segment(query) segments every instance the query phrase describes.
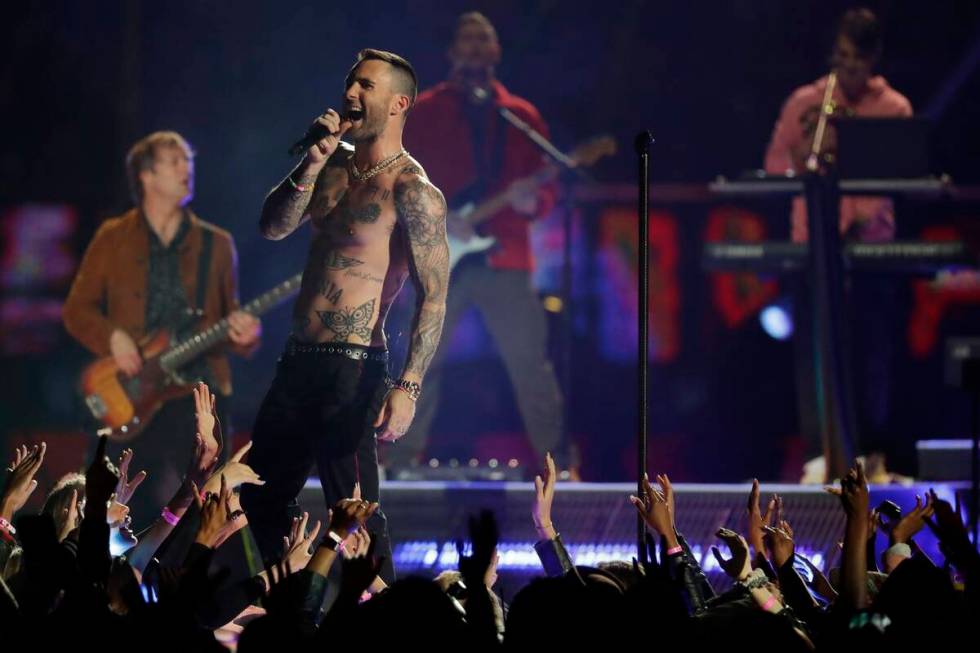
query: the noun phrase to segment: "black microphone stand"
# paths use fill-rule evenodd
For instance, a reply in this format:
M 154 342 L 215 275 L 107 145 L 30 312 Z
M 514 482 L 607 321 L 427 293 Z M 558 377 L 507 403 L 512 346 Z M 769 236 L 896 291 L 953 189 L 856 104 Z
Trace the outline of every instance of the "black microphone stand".
M 638 417 L 637 440 L 637 496 L 652 502 L 653 497 L 645 497 L 643 483 L 646 471 L 648 428 L 648 386 L 649 278 L 650 257 L 648 236 L 649 194 L 649 148 L 655 142 L 649 130 L 638 133 L 634 142 L 638 160 L 638 211 L 639 233 L 638 249 L 639 253 L 638 270 L 638 348 L 639 352 L 638 369 Z M 641 562 L 648 563 L 645 537 L 646 533 L 644 520 L 638 514 L 637 519 L 637 557 Z

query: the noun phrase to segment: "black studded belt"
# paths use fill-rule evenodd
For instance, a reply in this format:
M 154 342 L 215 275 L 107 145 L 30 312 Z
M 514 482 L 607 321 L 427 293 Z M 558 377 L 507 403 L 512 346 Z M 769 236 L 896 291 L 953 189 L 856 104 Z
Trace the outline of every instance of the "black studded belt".
M 286 342 L 285 355 L 312 354 L 344 356 L 353 360 L 360 360 L 387 363 L 389 356 L 388 351 L 382 348 L 343 343 L 302 343 L 291 338 Z

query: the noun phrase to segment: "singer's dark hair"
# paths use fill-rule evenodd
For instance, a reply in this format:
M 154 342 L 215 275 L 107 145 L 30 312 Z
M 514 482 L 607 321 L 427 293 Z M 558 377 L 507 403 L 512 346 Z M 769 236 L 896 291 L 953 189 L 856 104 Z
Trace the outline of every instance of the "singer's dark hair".
M 353 81 L 353 70 L 362 62 L 366 60 L 379 60 L 387 63 L 394 69 L 393 82 L 394 89 L 397 93 L 407 95 L 410 101 L 409 110 L 415 105 L 418 89 L 418 78 L 412 65 L 404 58 L 392 52 L 370 48 L 359 51 L 357 59 L 348 76 L 346 82 L 348 88 Z
M 139 140 L 130 149 L 125 160 L 127 177 L 131 198 L 136 205 L 140 205 L 144 195 L 144 190 L 140 175 L 142 171 L 152 169 L 156 160 L 157 153 L 161 148 L 176 147 L 184 150 L 190 160 L 194 157 L 194 152 L 190 145 L 179 133 L 172 131 L 159 131 L 150 134 Z
M 837 36 L 843 36 L 852 42 L 862 58 L 876 61 L 880 58 L 883 48 L 883 32 L 880 22 L 873 12 L 866 8 L 853 8 L 844 13 L 838 25 Z

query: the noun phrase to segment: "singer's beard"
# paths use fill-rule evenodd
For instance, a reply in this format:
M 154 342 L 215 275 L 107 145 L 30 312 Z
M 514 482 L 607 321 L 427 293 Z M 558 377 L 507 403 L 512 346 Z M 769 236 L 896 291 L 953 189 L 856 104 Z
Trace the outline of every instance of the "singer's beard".
M 387 125 L 386 121 L 365 115 L 361 125 L 351 127 L 346 134 L 354 144 L 368 144 L 374 142 L 383 132 Z

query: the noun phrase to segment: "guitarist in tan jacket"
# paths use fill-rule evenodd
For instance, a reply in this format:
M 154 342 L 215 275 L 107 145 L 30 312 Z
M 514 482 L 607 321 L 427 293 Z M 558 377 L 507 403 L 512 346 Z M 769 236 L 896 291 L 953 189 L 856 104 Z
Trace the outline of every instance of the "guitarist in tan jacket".
M 67 332 L 96 356 L 112 356 L 123 375 L 133 378 L 144 365 L 139 343 L 159 329 L 169 329 L 179 336 L 229 317 L 229 345 L 215 349 L 180 371 L 185 378 L 205 380 L 217 393 L 219 413 L 227 413 L 227 400 L 232 390 L 227 350 L 247 356 L 258 347 L 261 329 L 258 319 L 238 310 L 237 256 L 231 234 L 198 218 L 187 206 L 193 196 L 193 152 L 185 139 L 175 132 L 154 132 L 133 145 L 126 158 L 127 175 L 135 208 L 102 224 L 88 247 L 62 310 Z M 189 396 L 167 402 L 134 442 L 138 464 L 148 469 L 148 477 L 137 497 L 141 504 L 131 507 L 137 521 L 147 519 L 167 501 L 180 481 L 177 470 L 184 468 L 194 435 L 193 398 Z

